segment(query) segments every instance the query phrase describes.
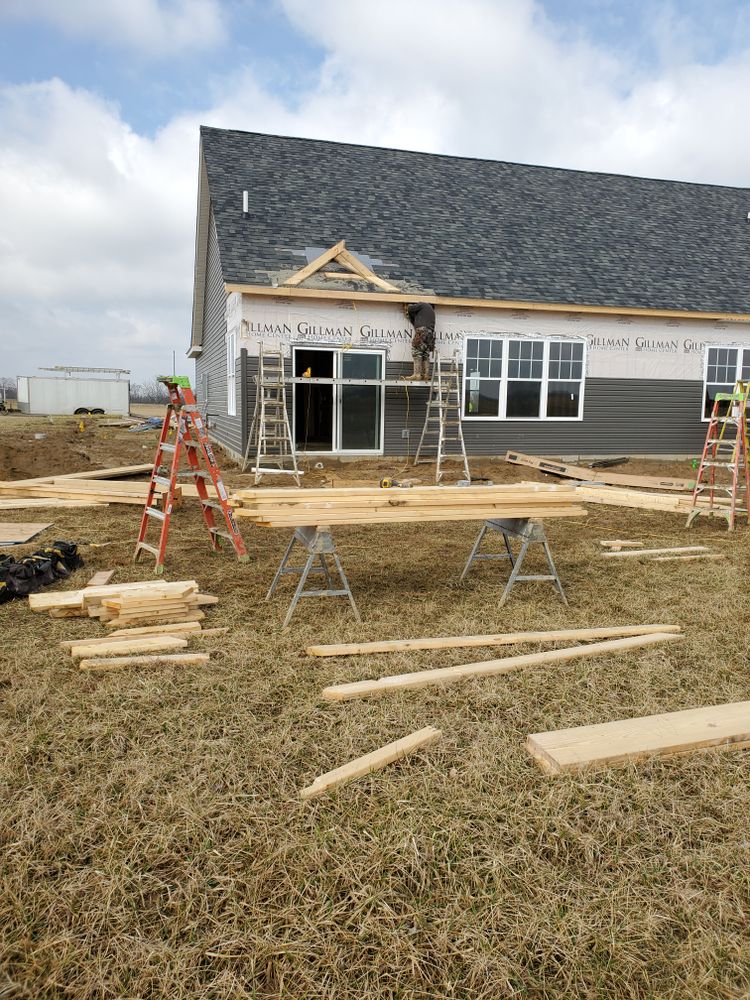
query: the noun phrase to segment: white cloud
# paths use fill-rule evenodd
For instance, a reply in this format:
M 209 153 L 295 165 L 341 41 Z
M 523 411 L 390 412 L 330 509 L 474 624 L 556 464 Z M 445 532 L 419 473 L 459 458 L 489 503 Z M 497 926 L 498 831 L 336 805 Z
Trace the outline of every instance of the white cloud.
M 151 55 L 161 55 L 185 49 L 211 47 L 224 39 L 225 31 L 220 0 L 105 0 L 4 0 L 0 13 L 20 19 L 41 20 L 53 25 L 72 38 L 101 41 L 114 46 L 134 48 Z
M 138 135 L 122 118 L 116 106 L 58 80 L 0 88 L 0 374 L 13 374 L 51 363 L 133 366 L 139 378 L 164 369 L 173 348 L 184 355 L 189 337 L 199 124 L 607 171 L 747 186 L 750 182 L 750 137 L 737 118 L 738 97 L 750 89 L 750 58 L 741 52 L 715 65 L 701 65 L 688 52 L 647 73 L 584 40 L 565 41 L 532 0 L 464 0 L 460 7 L 449 0 L 383 0 L 377 5 L 318 0 L 313 7 L 302 0 L 284 0 L 289 19 L 327 52 L 314 85 L 291 103 L 261 86 L 250 68 L 241 67 L 214 92 L 213 107 L 181 113 L 153 137 Z

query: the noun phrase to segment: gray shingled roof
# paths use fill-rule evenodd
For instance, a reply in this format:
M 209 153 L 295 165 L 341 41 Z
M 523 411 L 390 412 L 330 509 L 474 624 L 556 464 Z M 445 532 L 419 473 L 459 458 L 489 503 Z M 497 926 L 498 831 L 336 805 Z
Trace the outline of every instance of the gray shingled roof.
M 299 253 L 310 247 L 327 247 L 344 238 L 349 249 L 384 262 L 373 270 L 395 283 L 441 295 L 540 302 L 750 313 L 750 189 L 647 179 L 206 128 L 200 129 L 225 281 L 269 286 L 273 272 L 297 270 L 307 262 Z M 242 217 L 242 190 L 250 192 L 250 217 Z

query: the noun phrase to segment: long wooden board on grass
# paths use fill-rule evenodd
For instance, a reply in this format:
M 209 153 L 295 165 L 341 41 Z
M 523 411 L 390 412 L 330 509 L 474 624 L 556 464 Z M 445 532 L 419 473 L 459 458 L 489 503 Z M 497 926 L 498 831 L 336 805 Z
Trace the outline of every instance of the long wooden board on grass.
M 425 747 L 440 739 L 442 732 L 431 725 L 422 729 L 348 763 L 338 768 L 317 777 L 311 785 L 301 790 L 300 797 L 306 799 L 316 796 L 383 767 L 399 759 L 420 748 Z
M 580 641 L 661 633 L 680 633 L 682 628 L 677 625 L 655 624 L 653 625 L 605 627 L 586 629 L 565 629 L 548 631 L 526 632 L 388 640 L 358 643 L 313 645 L 306 648 L 307 655 L 323 657 L 384 653 L 418 650 L 495 646 L 562 641 Z
M 598 471 L 548 459 L 512 451 L 507 451 L 505 458 L 507 462 L 537 469 L 541 471 L 564 477 L 590 482 L 596 482 L 618 486 L 680 491 L 685 492 L 692 490 L 696 481 L 674 478 L 631 475 Z
M 680 633 L 655 633 L 542 652 L 410 673 L 383 677 L 377 679 L 330 686 L 322 690 L 322 698 L 331 701 L 341 701 L 385 693 L 389 691 L 414 689 L 457 682 L 472 677 L 492 676 L 550 663 L 557 663 L 575 659 L 620 652 L 684 638 Z
M 552 773 L 619 764 L 648 757 L 676 755 L 707 748 L 738 749 L 750 746 L 750 701 L 696 708 L 689 710 L 621 720 L 529 735 L 527 739 L 527 750 L 545 771 Z

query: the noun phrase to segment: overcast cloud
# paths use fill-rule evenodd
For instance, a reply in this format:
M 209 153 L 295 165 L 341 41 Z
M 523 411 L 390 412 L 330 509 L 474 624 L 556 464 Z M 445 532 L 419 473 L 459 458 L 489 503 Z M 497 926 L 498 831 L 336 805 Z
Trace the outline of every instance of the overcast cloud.
M 365 2 L 284 0 L 283 9 L 292 27 L 322 54 L 313 73 L 274 72 L 267 61 L 260 65 L 229 59 L 224 71 L 207 74 L 202 102 L 191 101 L 152 134 L 138 134 L 108 97 L 55 78 L 7 82 L 0 87 L 0 375 L 31 374 L 38 365 L 62 363 L 131 367 L 139 380 L 167 368 L 173 347 L 183 356 L 189 337 L 199 124 L 605 171 L 749 186 L 750 141 L 742 117 L 750 88 L 749 51 L 731 45 L 721 59 L 697 59 L 702 47 L 671 10 L 673 45 L 663 45 L 658 60 L 648 64 L 551 20 L 540 5 L 527 0 L 428 0 Z M 68 35 L 97 34 L 97 43 L 150 60 L 175 58 L 176 50 L 226 45 L 228 8 L 210 0 L 125 0 L 121 2 L 13 0 L 0 17 L 33 19 Z M 252 24 L 256 4 L 245 3 L 245 17 Z

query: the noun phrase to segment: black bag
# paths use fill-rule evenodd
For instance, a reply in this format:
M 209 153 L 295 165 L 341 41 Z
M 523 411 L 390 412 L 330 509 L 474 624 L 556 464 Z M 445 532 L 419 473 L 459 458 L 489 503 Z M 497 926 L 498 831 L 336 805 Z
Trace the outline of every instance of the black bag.
M 38 590 L 44 587 L 49 586 L 56 581 L 57 576 L 54 570 L 52 561 L 45 553 L 37 552 L 20 560 L 21 564 L 30 568 L 33 573 L 34 589 Z
M 22 563 L 14 561 L 6 567 L 6 571 L 5 582 L 9 593 L 11 597 L 17 597 L 26 596 L 31 593 L 40 588 L 35 582 L 35 573 L 33 568 Z
M 82 558 L 78 553 L 76 544 L 74 543 L 59 540 L 53 542 L 51 547 L 53 551 L 59 555 L 60 560 L 63 564 L 65 568 L 70 573 L 84 566 L 84 562 Z
M 4 555 L 0 557 L 0 604 L 10 601 L 14 596 L 8 585 L 8 579 L 10 568 L 16 561 L 10 556 Z

